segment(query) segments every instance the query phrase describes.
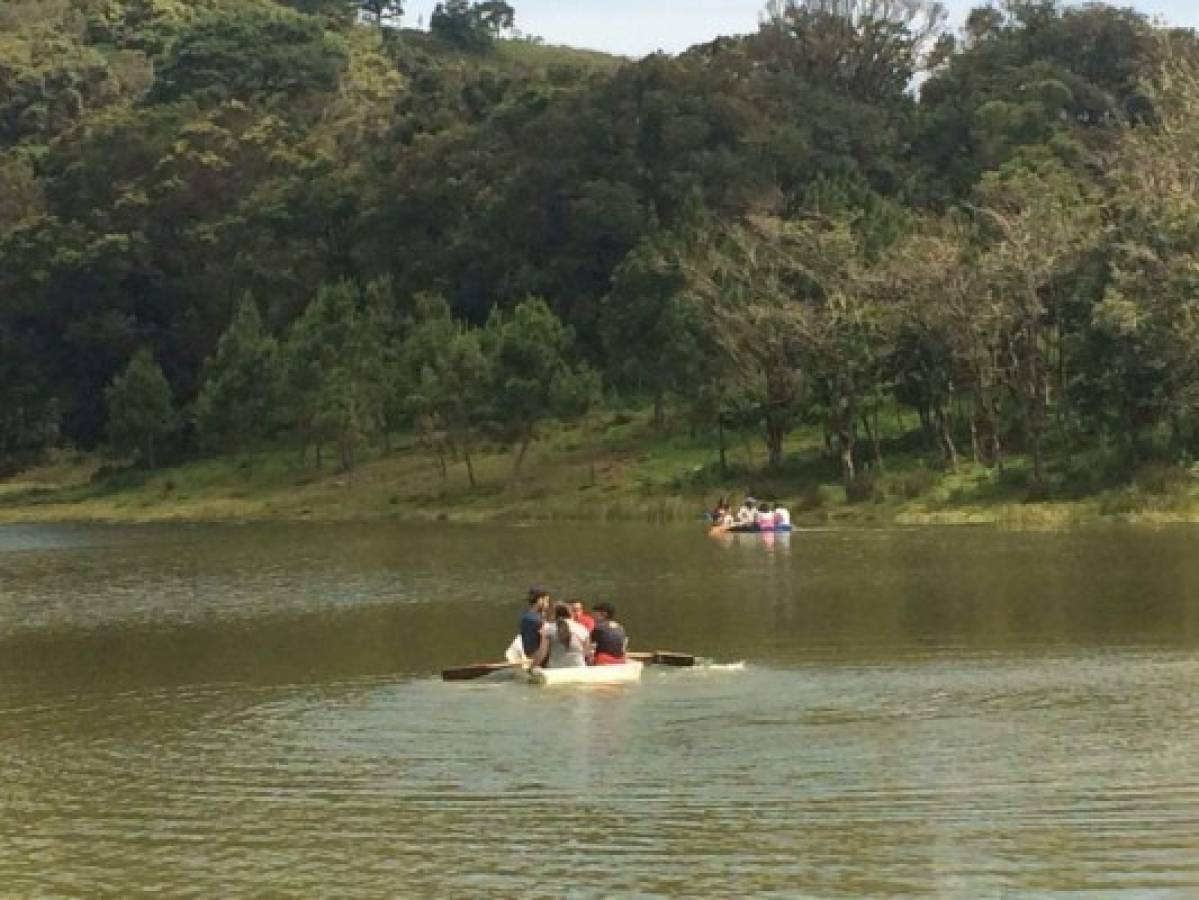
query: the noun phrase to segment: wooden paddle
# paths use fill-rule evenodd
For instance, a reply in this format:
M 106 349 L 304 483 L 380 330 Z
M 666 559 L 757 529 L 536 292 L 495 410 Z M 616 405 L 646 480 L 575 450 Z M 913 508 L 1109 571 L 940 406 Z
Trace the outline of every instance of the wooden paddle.
M 444 681 L 463 681 L 479 679 L 491 674 L 524 666 L 523 662 L 511 663 L 485 663 L 443 670 L 442 677 Z M 630 659 L 639 661 L 647 665 L 652 664 L 673 667 L 693 667 L 696 662 L 696 656 L 666 651 L 655 651 L 651 652 L 631 652 L 627 654 Z
M 666 651 L 655 651 L 651 652 L 631 652 L 627 654 L 628 658 L 639 661 L 645 664 L 652 664 L 676 667 L 691 667 L 695 665 L 697 658 L 693 655 L 683 654 Z
M 658 650 L 653 653 L 653 664 L 675 667 L 693 667 L 696 663 L 696 657 L 693 655 Z
M 462 681 L 478 679 L 494 673 L 525 666 L 524 662 L 506 663 L 494 663 L 478 664 L 462 667 L 443 670 L 442 677 L 444 681 Z

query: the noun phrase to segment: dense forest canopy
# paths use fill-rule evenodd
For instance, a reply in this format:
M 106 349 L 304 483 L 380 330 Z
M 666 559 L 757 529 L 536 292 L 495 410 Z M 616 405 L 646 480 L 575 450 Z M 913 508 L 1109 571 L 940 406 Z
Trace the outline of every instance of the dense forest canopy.
M 507 3 L 446 0 L 426 33 L 402 29 L 402 3 L 346 0 L 10 0 L 0 8 L 0 459 L 11 468 L 58 446 L 109 446 L 145 461 L 287 439 L 305 448 L 337 447 L 343 465 L 399 429 L 413 429 L 469 464 L 471 443 L 488 439 L 526 448 L 544 418 L 578 416 L 605 397 L 651 402 L 663 428 L 672 412 L 699 429 L 756 428 L 779 465 L 786 434 L 800 422 L 820 423 L 851 492 L 863 466 L 882 462 L 878 410 L 897 404 L 917 411 L 925 439 L 948 467 L 966 454 L 995 467 L 1013 450 L 1032 455 L 1036 479 L 1078 447 L 1105 447 L 1126 463 L 1157 452 L 1184 457 L 1199 449 L 1196 256 L 1199 252 L 1198 50 L 1192 33 L 1159 27 L 1129 8 L 1008 0 L 976 9 L 956 36 L 932 0 L 772 0 L 753 34 L 722 37 L 678 55 L 622 60 L 508 37 L 520 12 Z

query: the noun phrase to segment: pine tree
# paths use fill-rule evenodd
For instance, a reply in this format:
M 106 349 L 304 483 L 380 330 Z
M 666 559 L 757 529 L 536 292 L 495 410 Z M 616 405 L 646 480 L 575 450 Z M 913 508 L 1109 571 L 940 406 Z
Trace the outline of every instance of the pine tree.
M 178 417 L 175 410 L 170 386 L 150 351 L 143 348 L 134 355 L 125 371 L 116 377 L 104 392 L 108 411 L 107 431 L 111 450 L 122 455 L 136 455 L 143 464 L 153 469 L 157 462 L 157 449 L 160 441 L 178 428 Z

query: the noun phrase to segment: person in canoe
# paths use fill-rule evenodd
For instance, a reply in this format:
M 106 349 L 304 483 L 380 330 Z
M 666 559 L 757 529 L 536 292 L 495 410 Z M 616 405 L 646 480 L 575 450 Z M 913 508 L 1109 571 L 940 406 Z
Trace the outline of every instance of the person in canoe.
M 757 510 L 754 514 L 754 524 L 757 531 L 773 531 L 775 526 L 775 520 L 772 505 L 766 502 L 761 502 Z
M 781 504 L 775 504 L 773 509 L 774 523 L 775 530 L 780 531 L 790 531 L 792 526 L 790 513 L 788 509 Z
M 596 624 L 590 636 L 594 651 L 593 664 L 597 666 L 606 665 L 619 665 L 628 662 L 627 653 L 628 639 L 625 630 L 615 619 L 615 608 L 611 603 L 601 602 L 595 605 L 593 609 L 596 619 Z
M 581 624 L 589 635 L 595 626 L 595 619 L 589 614 L 586 611 L 583 601 L 579 599 L 574 599 L 569 602 L 573 619 Z
M 543 625 L 540 634 L 540 643 L 533 657 L 532 666 L 544 668 L 586 667 L 590 636 L 581 624 L 573 619 L 570 607 L 564 603 L 557 603 L 554 608 L 554 621 Z
M 516 662 L 522 659 L 531 659 L 539 650 L 541 643 L 541 633 L 545 623 L 545 614 L 548 609 L 550 599 L 548 592 L 538 586 L 531 586 L 528 593 L 528 607 L 520 618 L 517 638 L 510 647 L 506 655 L 509 662 Z
M 731 527 L 736 523 L 728 507 L 723 498 L 721 500 L 709 515 L 710 526 L 715 529 L 726 529 Z

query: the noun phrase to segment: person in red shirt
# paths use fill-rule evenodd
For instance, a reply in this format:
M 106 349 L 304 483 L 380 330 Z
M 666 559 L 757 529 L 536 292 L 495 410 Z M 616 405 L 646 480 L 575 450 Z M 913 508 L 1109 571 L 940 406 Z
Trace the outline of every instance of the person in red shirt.
M 628 639 L 624 629 L 615 619 L 615 610 L 611 603 L 602 602 L 595 605 L 596 624 L 591 633 L 591 641 L 595 649 L 594 658 L 594 665 L 617 665 L 626 663 Z
M 571 614 L 573 619 L 583 625 L 589 635 L 595 627 L 595 619 L 585 611 L 584 604 L 580 599 L 570 601 Z

